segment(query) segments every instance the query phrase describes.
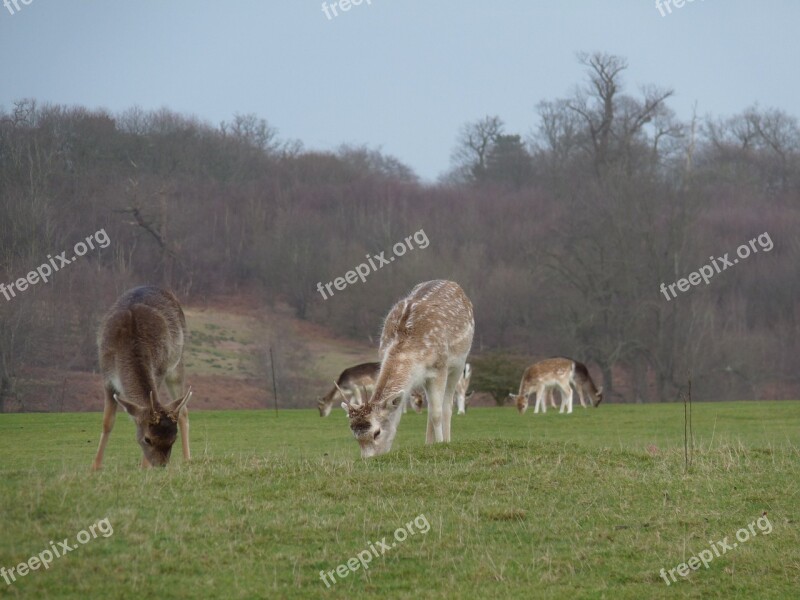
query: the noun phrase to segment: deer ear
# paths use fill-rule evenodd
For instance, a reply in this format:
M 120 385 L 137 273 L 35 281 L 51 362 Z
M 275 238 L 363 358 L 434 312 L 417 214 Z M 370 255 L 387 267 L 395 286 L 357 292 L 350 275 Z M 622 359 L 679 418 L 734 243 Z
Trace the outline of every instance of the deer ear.
M 115 393 L 113 396 L 114 400 L 132 417 L 135 419 L 139 418 L 142 415 L 147 412 L 147 409 L 125 399 L 120 397 Z
M 193 393 L 190 386 L 185 396 L 176 400 L 166 407 L 167 412 L 173 415 L 177 415 L 183 407 L 184 408 L 190 399 Z
M 342 402 L 341 405 L 341 406 L 345 411 L 349 416 L 349 406 L 346 402 Z

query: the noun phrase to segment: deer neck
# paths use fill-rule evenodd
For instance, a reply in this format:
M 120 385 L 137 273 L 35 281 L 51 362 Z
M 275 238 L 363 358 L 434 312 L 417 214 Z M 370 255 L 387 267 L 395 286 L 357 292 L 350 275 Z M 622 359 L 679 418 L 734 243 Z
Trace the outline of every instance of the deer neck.
M 319 402 L 319 406 L 326 406 L 333 403 L 338 392 L 337 388 L 334 386 Z M 346 398 L 342 399 L 346 401 Z
M 529 376 L 526 374 L 521 381 L 519 390 L 518 395 L 523 396 L 529 394 L 534 389 L 535 379 L 534 377 Z
M 421 382 L 417 380 L 422 379 L 414 362 L 401 354 L 387 356 L 382 365 L 372 397 L 372 403 L 379 403 L 391 400 L 400 394 L 405 398 L 409 396 L 413 388 L 417 387 Z
M 158 404 L 158 393 L 152 371 L 142 358 L 131 353 L 122 363 L 118 370 L 119 381 L 121 389 L 117 390 L 128 400 L 144 406 L 149 406 L 150 402 L 150 394 L 152 392 L 155 403 Z

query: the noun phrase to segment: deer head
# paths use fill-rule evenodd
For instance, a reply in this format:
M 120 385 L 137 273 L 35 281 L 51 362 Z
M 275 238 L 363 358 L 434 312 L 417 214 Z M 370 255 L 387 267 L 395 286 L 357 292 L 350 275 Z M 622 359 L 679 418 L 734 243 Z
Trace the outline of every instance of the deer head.
M 402 412 L 399 408 L 403 399 L 402 392 L 386 400 L 368 401 L 363 404 L 355 404 L 351 402 L 343 402 L 342 406 L 348 414 L 351 431 L 359 444 L 362 458 L 367 458 L 388 452 L 391 448 Z
M 411 405 L 416 413 L 421 413 L 424 406 L 424 401 L 425 399 L 424 392 L 418 389 L 412 393 L 411 398 Z
M 593 406 L 596 407 L 602 402 L 603 398 L 603 388 L 601 387 L 596 390 L 596 391 L 594 395 L 593 402 Z
M 332 409 L 332 403 L 326 401 L 324 397 L 318 401 L 318 406 L 320 417 L 327 417 L 330 413 Z
M 528 397 L 525 395 L 516 395 L 510 392 L 509 397 L 511 401 L 515 402 L 517 408 L 520 414 L 524 414 L 528 407 Z
M 178 431 L 177 425 L 179 412 L 188 402 L 192 394 L 191 387 L 183 397 L 178 399 L 165 406 L 161 406 L 152 390 L 149 395 L 149 402 L 147 406 L 143 406 L 114 394 L 114 399 L 132 418 L 136 424 L 136 439 L 143 451 L 145 459 L 153 466 L 166 466 L 169 462 L 172 446 L 176 440 Z

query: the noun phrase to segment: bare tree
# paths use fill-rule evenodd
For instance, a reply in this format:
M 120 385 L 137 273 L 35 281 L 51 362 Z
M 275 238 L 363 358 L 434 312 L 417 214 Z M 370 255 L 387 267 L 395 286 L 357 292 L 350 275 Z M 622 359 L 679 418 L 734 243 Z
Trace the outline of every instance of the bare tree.
M 498 137 L 504 133 L 504 124 L 498 116 L 487 116 L 474 122 L 465 124 L 460 130 L 455 148 L 451 156 L 451 161 L 453 165 L 453 170 L 457 178 L 470 183 L 481 180 L 487 168 L 487 163 L 491 149 L 497 141 Z
M 673 94 L 673 90 L 664 90 L 651 86 L 642 90 L 643 96 L 641 100 L 621 94 L 622 72 L 628 68 L 628 62 L 620 57 L 604 53 L 580 53 L 578 59 L 587 68 L 589 81 L 585 87 L 578 90 L 574 97 L 567 101 L 566 106 L 582 119 L 586 133 L 586 145 L 584 149 L 591 158 L 595 174 L 599 177 L 605 176 L 610 168 L 619 165 L 629 174 L 637 143 L 641 141 L 644 127 L 666 111 L 665 102 Z

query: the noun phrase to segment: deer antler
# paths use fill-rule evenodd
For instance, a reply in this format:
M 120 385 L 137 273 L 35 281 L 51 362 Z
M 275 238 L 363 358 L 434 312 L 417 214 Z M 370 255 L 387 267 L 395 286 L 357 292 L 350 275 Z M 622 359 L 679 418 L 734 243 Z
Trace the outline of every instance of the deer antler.
M 344 401 L 349 404 L 347 397 L 336 381 L 334 381 L 334 385 L 341 395 L 342 396 Z
M 160 413 L 156 410 L 153 391 L 151 389 L 149 396 L 151 413 L 150 414 L 150 423 L 153 425 L 157 425 L 160 421 Z

